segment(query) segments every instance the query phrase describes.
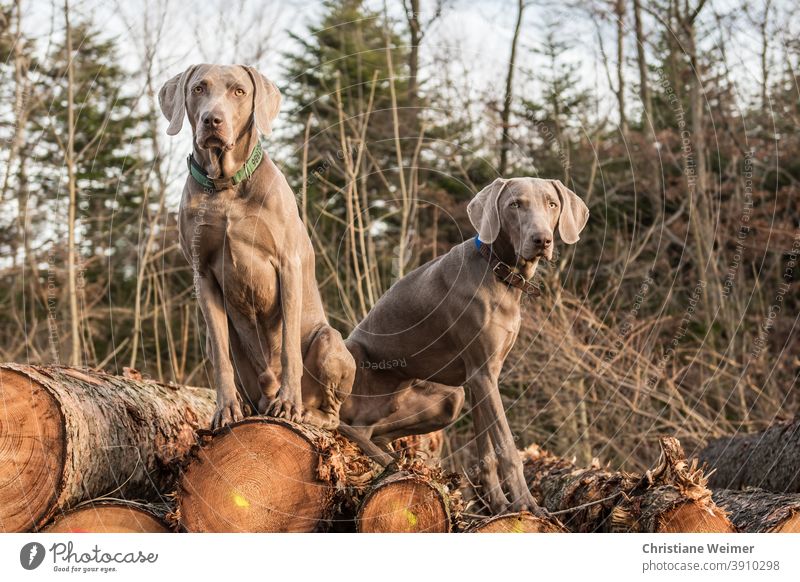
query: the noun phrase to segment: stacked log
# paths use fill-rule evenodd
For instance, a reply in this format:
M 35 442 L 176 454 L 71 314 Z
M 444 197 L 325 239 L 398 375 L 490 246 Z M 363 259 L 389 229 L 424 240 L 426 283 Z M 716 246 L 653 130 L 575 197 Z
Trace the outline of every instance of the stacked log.
M 688 463 L 677 439 L 663 436 L 660 441 L 662 452 L 659 466 L 643 475 L 611 471 L 596 464 L 588 468 L 577 467 L 571 462 L 548 453 L 535 446 L 530 447 L 523 453 L 525 474 L 528 485 L 537 501 L 548 510 L 555 513 L 568 529 L 575 532 L 733 532 L 734 528 L 721 509 L 713 502 L 706 478 L 697 466 L 697 461 Z
M 407 456 L 403 454 L 399 460 L 373 481 L 360 503 L 356 516 L 357 531 L 364 533 L 446 533 L 459 528 L 462 505 L 458 475 L 446 473 L 437 465 L 428 465 L 423 457 Z
M 206 389 L 171 386 L 134 377 L 120 377 L 90 370 L 5 364 L 0 366 L 0 402 L 4 403 L 0 417 L 0 531 L 17 532 L 41 529 L 59 510 L 63 511 L 84 500 L 108 496 L 132 500 L 161 501 L 163 493 L 173 489 L 176 477 L 175 462 L 183 457 L 196 442 L 195 430 L 209 424 L 214 408 L 214 393 Z
M 800 494 L 778 494 L 757 489 L 747 489 L 745 490 L 716 490 L 713 494 L 713 498 L 717 505 L 727 512 L 728 516 L 739 532 L 751 533 L 800 533 Z
M 710 478 L 711 486 L 726 489 L 741 489 L 747 487 L 755 487 L 778 493 L 800 493 L 800 415 L 795 420 L 775 424 L 761 432 L 714 439 L 699 453 L 699 459 L 715 471 Z
M 55 518 L 43 531 L 47 533 L 169 533 L 170 529 L 165 520 L 166 508 L 158 508 L 154 506 L 118 500 L 102 500 L 83 503 Z
M 358 447 L 337 433 L 273 418 L 252 417 L 206 435 L 184 464 L 177 493 L 176 519 L 183 529 L 190 532 L 309 532 L 327 529 L 335 515 L 352 511 L 371 481 L 380 471 L 380 467 L 362 454 Z

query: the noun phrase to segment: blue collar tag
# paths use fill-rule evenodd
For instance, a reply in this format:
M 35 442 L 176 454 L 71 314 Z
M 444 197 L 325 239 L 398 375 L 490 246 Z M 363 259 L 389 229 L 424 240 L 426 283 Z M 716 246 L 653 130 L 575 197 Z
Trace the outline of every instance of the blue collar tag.
M 484 244 L 480 240 L 478 236 L 476 236 L 475 239 L 475 245 L 478 250 L 480 249 L 482 244 Z

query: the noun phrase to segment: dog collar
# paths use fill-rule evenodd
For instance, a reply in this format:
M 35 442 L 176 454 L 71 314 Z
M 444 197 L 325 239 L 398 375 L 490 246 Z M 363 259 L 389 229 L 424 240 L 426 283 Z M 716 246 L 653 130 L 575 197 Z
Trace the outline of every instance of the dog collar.
M 205 171 L 194 159 L 192 154 L 189 155 L 187 161 L 190 174 L 194 180 L 202 186 L 207 191 L 220 191 L 230 188 L 250 178 L 263 159 L 263 151 L 258 141 L 256 141 L 256 145 L 244 165 L 230 178 L 216 179 L 209 178 Z
M 487 260 L 495 276 L 508 285 L 520 289 L 529 297 L 537 297 L 542 294 L 538 286 L 522 275 L 516 272 L 506 263 L 501 260 L 492 252 L 491 245 L 485 244 L 476 236 L 475 239 L 475 245 L 480 255 Z

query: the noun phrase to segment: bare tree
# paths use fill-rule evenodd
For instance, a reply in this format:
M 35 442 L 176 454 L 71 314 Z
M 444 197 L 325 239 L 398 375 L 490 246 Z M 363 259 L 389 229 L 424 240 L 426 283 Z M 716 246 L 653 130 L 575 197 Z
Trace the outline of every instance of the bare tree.
M 507 74 L 503 106 L 501 114 L 501 135 L 500 158 L 498 171 L 500 175 L 504 175 L 506 171 L 508 162 L 508 154 L 510 147 L 510 139 L 509 132 L 513 95 L 513 76 L 516 63 L 517 48 L 518 44 L 525 6 L 524 0 L 518 0 L 518 4 L 516 22 L 512 42 Z
M 436 0 L 432 16 L 425 22 L 421 17 L 420 0 L 403 0 L 403 4 L 409 29 L 410 43 L 408 58 L 409 76 L 407 92 L 409 107 L 417 107 L 419 60 L 419 49 L 427 31 L 434 22 L 442 15 L 447 0 Z

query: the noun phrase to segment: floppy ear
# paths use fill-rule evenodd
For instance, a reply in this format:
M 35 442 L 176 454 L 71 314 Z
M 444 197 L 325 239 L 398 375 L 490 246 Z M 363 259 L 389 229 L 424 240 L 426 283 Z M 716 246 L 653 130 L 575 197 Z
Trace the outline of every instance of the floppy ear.
M 196 64 L 188 68 L 182 73 L 175 76 L 165 83 L 159 92 L 159 103 L 163 113 L 170 123 L 166 133 L 169 135 L 175 135 L 180 132 L 185 114 L 185 108 L 186 94 L 185 90 L 187 82 L 196 68 Z
M 552 180 L 561 202 L 561 212 L 559 218 L 558 226 L 560 238 L 567 244 L 575 244 L 579 239 L 580 232 L 584 229 L 589 217 L 589 210 L 585 203 L 572 191 L 565 186 L 560 180 Z
M 506 179 L 498 178 L 477 194 L 469 204 L 467 210 L 471 223 L 478 233 L 480 241 L 486 243 L 493 243 L 499 234 L 500 228 L 500 220 L 498 204 L 499 197 L 507 183 Z
M 271 131 L 271 124 L 277 115 L 279 111 L 281 103 L 281 95 L 276 85 L 252 67 L 250 66 L 243 66 L 253 82 L 254 88 L 254 93 L 253 97 L 255 122 L 256 126 L 261 133 L 266 136 L 270 135 Z

